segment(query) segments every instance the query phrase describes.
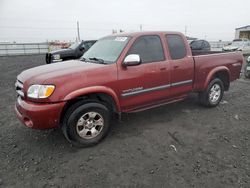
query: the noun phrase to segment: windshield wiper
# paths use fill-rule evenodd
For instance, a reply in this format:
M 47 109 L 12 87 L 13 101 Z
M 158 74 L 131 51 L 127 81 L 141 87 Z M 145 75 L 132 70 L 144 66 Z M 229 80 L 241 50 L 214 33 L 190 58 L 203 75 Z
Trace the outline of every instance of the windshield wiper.
M 102 64 L 106 64 L 104 60 L 100 58 L 92 57 L 93 58 L 88 58 L 89 60 L 93 60 L 98 62 Z

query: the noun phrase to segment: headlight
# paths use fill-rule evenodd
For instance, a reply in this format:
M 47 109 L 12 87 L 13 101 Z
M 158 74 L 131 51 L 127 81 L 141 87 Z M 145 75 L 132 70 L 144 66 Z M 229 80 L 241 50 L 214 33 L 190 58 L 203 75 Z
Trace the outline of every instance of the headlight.
M 55 60 L 59 60 L 60 58 L 60 54 L 56 54 L 54 55 L 53 56 L 54 61 Z
M 27 96 L 30 98 L 37 98 L 35 99 L 42 98 L 46 98 L 50 96 L 53 92 L 55 88 L 55 86 L 51 85 L 31 85 L 28 90 L 27 92 Z

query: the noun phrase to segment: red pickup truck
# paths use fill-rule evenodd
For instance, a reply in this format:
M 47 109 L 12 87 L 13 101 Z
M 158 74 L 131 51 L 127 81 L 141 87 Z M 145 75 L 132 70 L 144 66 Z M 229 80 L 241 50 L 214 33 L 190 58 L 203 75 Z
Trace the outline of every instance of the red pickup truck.
M 139 32 L 137 33 L 124 33 L 105 37 L 99 40 L 85 53 L 81 59 L 56 64 L 44 65 L 27 70 L 18 75 L 15 86 L 18 94 L 15 111 L 19 119 L 28 127 L 38 129 L 43 129 L 61 127 L 66 138 L 74 145 L 84 147 L 97 144 L 108 132 L 113 116 L 126 112 L 136 112 L 166 104 L 182 100 L 191 92 L 198 92 L 201 104 L 209 107 L 213 107 L 219 104 L 225 91 L 229 90 L 230 82 L 239 78 L 244 56 L 237 52 L 219 53 L 208 52 L 197 54 L 193 54 L 184 35 L 178 32 Z

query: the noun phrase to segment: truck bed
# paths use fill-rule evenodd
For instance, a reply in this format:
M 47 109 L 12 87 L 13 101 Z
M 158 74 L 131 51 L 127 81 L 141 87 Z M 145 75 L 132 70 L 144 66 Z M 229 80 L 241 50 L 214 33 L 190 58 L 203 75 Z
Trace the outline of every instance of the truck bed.
M 240 75 L 241 65 L 243 58 L 242 54 L 239 52 L 229 52 L 225 53 L 221 52 L 208 52 L 210 53 L 199 54 L 193 55 L 195 72 L 194 77 L 195 82 L 194 83 L 194 90 L 199 91 L 203 89 L 204 88 L 204 84 L 206 84 L 206 80 L 213 69 L 214 71 L 215 67 L 217 70 L 221 67 L 226 67 L 226 68 L 229 72 L 230 76 L 229 80 L 232 81 L 238 79 Z

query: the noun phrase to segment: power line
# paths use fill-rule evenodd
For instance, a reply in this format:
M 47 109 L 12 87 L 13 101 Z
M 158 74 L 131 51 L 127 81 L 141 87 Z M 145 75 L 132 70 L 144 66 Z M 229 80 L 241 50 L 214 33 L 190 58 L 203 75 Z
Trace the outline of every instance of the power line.
M 28 27 L 24 26 L 26 27 L 20 26 L 0 26 L 0 29 L 22 29 L 37 30 L 51 30 L 49 29 L 54 30 L 75 30 L 75 27 L 34 27 L 26 26 Z M 110 29 L 98 28 L 91 28 L 81 27 L 81 29 L 88 30 L 94 30 L 98 31 L 99 30 L 106 31 L 110 31 Z

